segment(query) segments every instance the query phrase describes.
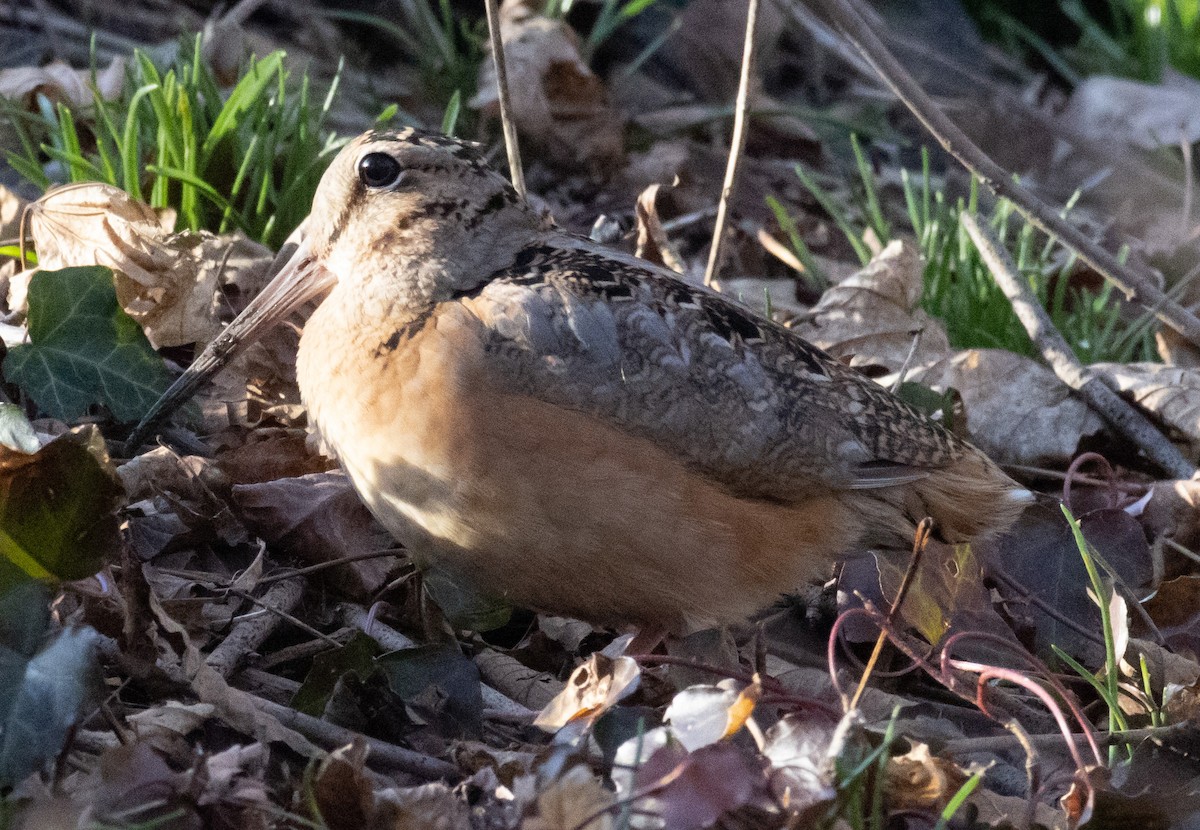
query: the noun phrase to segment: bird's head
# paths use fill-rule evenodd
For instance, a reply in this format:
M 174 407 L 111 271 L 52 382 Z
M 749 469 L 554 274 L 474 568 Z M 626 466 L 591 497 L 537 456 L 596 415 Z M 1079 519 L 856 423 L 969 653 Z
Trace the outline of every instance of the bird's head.
M 326 171 L 317 190 L 306 230 L 305 254 L 315 260 L 346 289 L 395 303 L 420 307 L 476 286 L 539 231 L 548 227 L 548 222 L 520 198 L 506 179 L 488 167 L 473 145 L 441 134 L 410 128 L 366 133 L 346 146 Z
M 358 305 L 400 315 L 420 313 L 438 302 L 477 287 L 553 223 L 529 206 L 503 177 L 489 168 L 471 144 L 436 133 L 410 128 L 366 133 L 345 145 L 323 175 L 295 250 L 268 285 L 196 360 L 146 416 L 130 438 L 129 447 L 147 436 L 152 426 L 180 404 L 235 355 L 307 301 L 333 291 Z

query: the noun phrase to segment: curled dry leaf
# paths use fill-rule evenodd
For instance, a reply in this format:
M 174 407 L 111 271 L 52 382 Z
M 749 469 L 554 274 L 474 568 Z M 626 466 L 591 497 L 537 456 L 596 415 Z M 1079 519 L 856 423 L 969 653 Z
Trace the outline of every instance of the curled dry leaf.
M 783 807 L 792 812 L 799 812 L 821 803 L 832 800 L 835 796 L 835 759 L 829 754 L 834 738 L 835 726 L 824 719 L 788 714 L 768 730 L 762 752 L 771 765 L 770 786 L 773 794 Z
M 932 810 L 939 812 L 967 779 L 967 774 L 950 761 L 931 755 L 928 745 L 917 742 L 908 753 L 889 759 L 886 769 L 886 797 L 890 810 Z
M 636 689 L 640 678 L 640 668 L 633 658 L 621 656 L 614 659 L 595 653 L 573 672 L 566 686 L 542 711 L 533 724 L 548 731 L 554 731 L 575 720 L 582 718 L 593 719 L 609 709 Z
M 99 264 L 114 269 L 117 295 L 122 307 L 142 325 L 148 338 L 156 348 L 194 343 L 207 343 L 220 331 L 218 283 L 226 273 L 256 275 L 268 267 L 273 256 L 265 247 L 236 235 L 217 236 L 201 232 L 170 233 L 170 223 L 148 206 L 116 187 L 98 183 L 53 189 L 30 207 L 30 228 L 42 270 Z M 12 310 L 24 306 L 23 290 L 29 281 L 15 278 L 10 285 L 9 303 Z
M 63 102 L 74 109 L 91 107 L 94 99 L 91 70 L 75 70 L 60 59 L 41 67 L 18 67 L 0 70 L 0 97 L 17 100 L 27 109 L 34 109 L 36 95 L 43 95 L 54 103 Z M 112 100 L 119 96 L 124 82 L 125 72 L 125 58 L 115 57 L 108 67 L 95 74 L 96 90 L 104 100 Z
M 246 485 L 235 485 L 232 490 L 233 501 L 248 527 L 267 542 L 310 563 L 319 563 L 353 555 L 394 548 L 395 544 L 388 533 L 376 522 L 355 494 L 345 476 L 340 473 L 317 473 L 299 477 Z M 390 557 L 353 562 L 332 570 L 329 576 L 333 583 L 355 595 L 371 594 L 383 586 L 391 567 Z
M 799 334 L 837 357 L 850 359 L 851 365 L 858 367 L 883 367 L 890 371 L 900 370 L 910 352 L 917 332 L 921 333 L 912 367 L 928 366 L 948 356 L 951 350 L 943 326 L 919 308 L 924 266 L 919 252 L 910 242 L 897 240 L 891 243 L 861 271 L 826 291 L 805 322 L 794 326 Z
M 697 685 L 684 689 L 675 696 L 665 712 L 664 719 L 670 723 L 674 735 L 689 752 L 721 740 L 740 731 L 752 714 L 757 700 L 762 694 L 761 684 L 756 683 L 741 689 L 736 681 L 725 680 L 715 685 Z
M 624 118 L 611 104 L 606 87 L 581 58 L 577 36 L 566 22 L 534 14 L 524 3 L 506 0 L 501 9 L 501 32 L 505 53 L 508 83 L 518 131 L 543 151 L 543 158 L 552 164 L 573 168 L 583 166 L 597 173 L 610 171 L 623 161 Z M 477 93 L 469 105 L 495 118 L 499 116 L 499 98 L 494 62 L 488 59 L 481 66 Z
M 657 264 L 669 268 L 677 273 L 684 273 L 685 268 L 678 254 L 671 245 L 659 215 L 657 201 L 665 185 L 654 183 L 643 190 L 636 201 L 637 238 L 635 255 Z

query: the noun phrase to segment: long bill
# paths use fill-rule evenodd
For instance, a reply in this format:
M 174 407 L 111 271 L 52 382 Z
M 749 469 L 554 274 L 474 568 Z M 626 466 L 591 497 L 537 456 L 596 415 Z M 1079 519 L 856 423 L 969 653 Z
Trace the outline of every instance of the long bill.
M 220 335 L 216 337 L 150 409 L 130 435 L 124 446 L 125 455 L 132 455 L 151 434 L 159 424 L 181 406 L 210 378 L 275 325 L 285 319 L 301 305 L 331 288 L 336 279 L 312 257 L 307 240 L 303 240 L 269 283 L 228 326 Z

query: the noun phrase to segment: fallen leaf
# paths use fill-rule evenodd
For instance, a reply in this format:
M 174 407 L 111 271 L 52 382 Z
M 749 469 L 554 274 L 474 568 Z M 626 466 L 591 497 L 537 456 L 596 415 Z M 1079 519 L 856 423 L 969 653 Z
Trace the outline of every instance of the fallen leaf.
M 220 331 L 218 283 L 237 282 L 256 285 L 274 258 L 269 250 L 239 234 L 214 235 L 205 231 L 170 233 L 171 228 L 157 212 L 112 185 L 98 183 L 53 189 L 30 207 L 30 230 L 39 258 L 41 271 L 96 264 L 112 269 L 119 303 L 142 325 L 148 338 L 157 347 L 209 342 Z M 16 279 L 10 289 L 10 308 L 22 308 L 21 281 Z
M 766 778 L 756 762 L 752 762 L 744 751 L 732 743 L 723 742 L 709 745 L 688 754 L 680 744 L 669 744 L 659 749 L 636 771 L 636 789 L 650 794 L 634 802 L 637 811 L 661 817 L 664 826 L 673 830 L 697 830 L 708 826 L 723 816 L 749 803 L 758 795 L 766 795 Z
M 584 826 L 592 830 L 609 830 L 614 827 L 615 797 L 586 766 L 576 765 L 552 781 L 537 797 L 533 810 L 526 813 L 521 822 L 523 830 L 573 830 Z
M 932 645 L 942 643 L 949 634 L 970 631 L 988 631 L 1002 638 L 1008 630 L 1006 623 L 994 608 L 989 592 L 984 583 L 983 569 L 972 545 L 951 545 L 929 541 L 898 613 L 899 618 Z M 910 561 L 911 555 L 898 556 L 895 552 L 876 553 L 882 597 L 890 604 L 897 595 Z
M 8 240 L 18 237 L 21 218 L 29 202 L 7 187 L 0 185 L 0 239 Z
M 0 786 L 10 787 L 60 753 L 69 733 L 97 704 L 103 687 L 95 651 L 99 635 L 91 628 L 66 628 L 49 634 L 48 598 L 43 587 L 37 583 L 25 582 L 9 588 L 0 598 L 0 703 Z
M 957 388 L 963 399 L 968 433 L 975 444 L 997 462 L 1046 467 L 1063 466 L 1076 455 L 1081 439 L 1103 431 L 1103 421 L 1047 368 L 1029 358 L 999 349 L 972 349 L 958 352 L 950 360 L 910 372 L 910 378 L 938 390 Z
M 566 22 L 533 14 L 525 3 L 505 0 L 501 9 L 501 30 L 514 120 L 521 135 L 541 149 L 541 158 L 553 164 L 570 168 L 585 167 L 596 173 L 609 173 L 623 162 L 624 118 L 612 105 L 605 86 L 582 59 L 576 34 Z M 499 96 L 493 60 L 488 59 L 481 64 L 477 93 L 469 104 L 490 117 L 499 117 Z
M 898 240 L 892 242 L 861 271 L 827 290 L 805 319 L 794 327 L 798 333 L 819 347 L 861 369 L 883 367 L 888 373 L 900 370 L 917 341 L 917 347 L 912 362 L 912 367 L 927 367 L 950 356 L 950 347 L 943 326 L 920 308 L 924 264 L 917 248 L 910 242 Z
M 138 325 L 118 305 L 109 268 L 83 267 L 36 273 L 30 286 L 28 323 L 31 342 L 11 348 L 3 361 L 4 378 L 22 387 L 45 413 L 63 420 L 72 420 L 85 414 L 89 406 L 102 403 L 119 422 L 136 422 L 170 385 L 166 369 Z
M 979 541 L 973 545 L 987 572 L 992 575 L 1009 613 L 1022 618 L 1033 639 L 1036 654 L 1052 660 L 1051 644 L 1056 645 L 1088 666 L 1098 666 L 1104 659 L 1099 610 L 1089 594 L 1090 582 L 1072 533 L 1058 506 L 1038 503 L 1029 506 L 1009 532 L 999 539 Z M 1088 544 L 1130 589 L 1137 589 L 1149 581 L 1153 569 L 1148 545 L 1138 521 L 1119 509 L 1097 509 L 1078 518 Z
M 73 109 L 91 109 L 96 92 L 105 100 L 113 100 L 119 96 L 123 87 L 126 66 L 124 57 L 115 57 L 105 69 L 95 72 L 95 92 L 92 87 L 93 69 L 75 70 L 59 59 L 40 67 L 17 67 L 0 70 L 0 97 L 18 100 L 26 110 L 36 110 L 35 96 L 44 95 L 52 102 L 61 102 L 67 104 Z
M 10 403 L 0 403 L 0 445 L 12 450 L 28 454 L 36 453 L 41 445 L 36 432 L 21 407 Z
M 381 650 L 375 641 L 362 632 L 356 632 L 349 642 L 316 655 L 313 659 L 311 667 L 300 688 L 292 698 L 290 705 L 298 711 L 317 717 L 322 716 L 338 682 L 346 675 L 351 673 L 361 680 L 365 680 L 377 670 L 375 659 Z
M 1174 430 L 1190 443 L 1192 455 L 1200 450 L 1200 370 L 1149 363 L 1116 364 L 1100 363 L 1088 367 L 1100 375 L 1124 397 L 1131 400 L 1162 423 Z
M 471 830 L 473 826 L 471 809 L 444 783 L 431 783 L 419 787 L 403 788 L 389 788 L 375 793 L 372 820 L 365 826 L 371 830 Z M 362 830 L 362 825 L 337 825 L 352 830 Z
M 835 725 L 822 718 L 804 717 L 789 713 L 767 731 L 761 754 L 772 764 L 769 777 L 771 791 L 782 806 L 790 812 L 801 812 L 815 805 L 832 800 L 836 796 L 835 783 L 835 763 L 828 753 L 835 736 Z
M 940 813 L 969 776 L 952 762 L 931 755 L 928 745 L 917 742 L 906 754 L 889 758 L 885 772 L 886 782 L 885 796 L 890 810 L 928 810 Z
M 1154 481 L 1150 498 L 1143 510 L 1141 520 L 1152 538 L 1167 537 L 1190 549 L 1195 549 L 1200 543 L 1200 481 L 1194 480 Z
M 640 678 L 640 668 L 634 659 L 622 656 L 614 659 L 595 653 L 573 672 L 565 687 L 542 711 L 533 724 L 547 731 L 554 731 L 577 719 L 583 718 L 594 720 L 636 689 Z
M 120 484 L 109 463 L 102 436 L 94 426 L 87 426 L 52 441 L 32 454 L 0 447 L 0 574 L 0 586 L 27 579 L 75 580 L 97 573 L 106 557 L 114 556 L 120 545 L 115 511 L 122 497 Z
M 318 473 L 256 484 L 236 485 L 232 488 L 232 500 L 249 530 L 281 550 L 315 564 L 353 555 L 395 548 L 395 541 L 373 518 L 358 498 L 345 476 L 339 473 Z M 350 563 L 330 571 L 328 575 L 333 582 L 356 595 L 371 595 L 382 586 L 393 565 L 387 557 Z
M 669 723 L 676 738 L 689 752 L 717 742 L 741 730 L 753 712 L 754 704 L 761 692 L 761 684 L 743 687 L 735 681 L 723 681 L 715 685 L 697 685 L 689 687 L 676 694 L 664 715 L 664 720 Z
M 457 645 L 432 644 L 390 652 L 379 657 L 375 661 L 393 692 L 410 706 L 414 707 L 425 720 L 439 722 L 442 735 L 476 735 L 482 726 L 482 691 L 479 671 L 474 662 L 461 653 Z

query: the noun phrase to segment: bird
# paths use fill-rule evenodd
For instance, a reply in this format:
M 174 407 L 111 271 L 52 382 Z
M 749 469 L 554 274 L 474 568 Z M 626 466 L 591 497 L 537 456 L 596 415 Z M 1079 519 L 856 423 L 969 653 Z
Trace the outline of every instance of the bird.
M 365 505 L 417 562 L 516 606 L 617 626 L 680 634 L 737 621 L 829 574 L 838 558 L 871 546 L 908 547 L 919 519 L 931 516 L 939 538 L 954 543 L 1000 533 L 1012 524 L 1032 496 L 977 448 L 783 326 L 654 264 L 562 230 L 488 166 L 475 145 L 425 129 L 371 130 L 346 144 L 322 175 L 300 244 L 274 279 L 178 379 L 135 435 L 188 395 L 237 352 L 309 300 L 320 299 L 300 338 L 296 377 L 312 430 L 339 462 Z

